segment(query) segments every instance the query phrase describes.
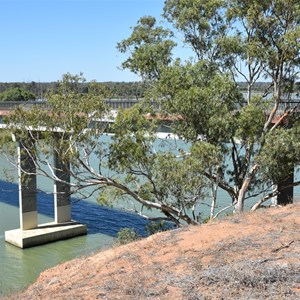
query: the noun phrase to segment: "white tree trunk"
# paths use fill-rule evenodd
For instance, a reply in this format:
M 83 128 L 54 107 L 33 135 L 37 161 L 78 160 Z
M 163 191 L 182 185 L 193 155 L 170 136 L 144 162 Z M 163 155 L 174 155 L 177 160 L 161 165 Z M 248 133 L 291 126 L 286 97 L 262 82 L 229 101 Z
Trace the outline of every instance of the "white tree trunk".
M 253 166 L 249 174 L 244 180 L 241 188 L 239 191 L 238 196 L 237 203 L 235 207 L 237 213 L 239 213 L 243 212 L 244 208 L 244 202 L 246 193 L 248 190 L 251 182 L 255 174 L 259 167 L 257 164 Z

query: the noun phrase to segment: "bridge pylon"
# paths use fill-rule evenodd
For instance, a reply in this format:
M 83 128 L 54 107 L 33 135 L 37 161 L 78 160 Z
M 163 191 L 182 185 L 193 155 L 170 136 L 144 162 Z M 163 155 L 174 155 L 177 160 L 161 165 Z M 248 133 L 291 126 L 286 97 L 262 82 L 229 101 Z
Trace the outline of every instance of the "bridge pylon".
M 70 177 L 68 172 L 69 164 L 61 162 L 57 153 L 53 150 L 54 162 L 54 169 L 57 180 L 54 183 L 54 222 L 43 224 L 38 224 L 37 197 L 37 190 L 36 167 L 34 159 L 31 153 L 26 152 L 26 147 L 34 147 L 34 140 L 27 139 L 26 146 L 24 141 L 18 141 L 18 174 L 19 198 L 20 228 L 11 230 L 5 232 L 5 241 L 18 247 L 25 248 L 65 239 L 87 234 L 87 226 L 71 220 L 71 212 L 70 189 Z

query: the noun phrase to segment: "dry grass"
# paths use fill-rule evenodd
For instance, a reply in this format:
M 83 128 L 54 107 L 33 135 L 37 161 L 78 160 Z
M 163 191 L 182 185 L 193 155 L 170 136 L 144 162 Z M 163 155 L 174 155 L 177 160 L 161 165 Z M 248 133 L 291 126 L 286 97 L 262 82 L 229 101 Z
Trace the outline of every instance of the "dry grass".
M 300 204 L 265 210 L 252 214 L 231 217 L 225 220 L 207 224 L 202 226 L 192 227 L 161 233 L 143 240 L 100 252 L 89 257 L 78 259 L 58 266 L 42 273 L 35 284 L 22 293 L 10 296 L 6 299 L 131 299 L 185 299 L 189 300 L 232 299 L 300 299 Z

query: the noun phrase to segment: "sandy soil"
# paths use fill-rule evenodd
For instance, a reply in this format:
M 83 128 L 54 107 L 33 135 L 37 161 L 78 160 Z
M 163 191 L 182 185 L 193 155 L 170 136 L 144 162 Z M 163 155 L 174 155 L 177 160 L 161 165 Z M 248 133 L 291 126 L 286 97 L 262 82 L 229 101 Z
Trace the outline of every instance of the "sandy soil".
M 145 239 L 122 246 L 117 247 L 59 265 L 40 274 L 36 282 L 25 291 L 4 299 L 140 299 L 186 299 L 190 300 L 203 299 L 300 299 L 300 203 L 280 208 L 263 209 L 258 212 L 229 217 L 227 219 L 199 226 L 187 227 L 182 229 L 160 233 Z

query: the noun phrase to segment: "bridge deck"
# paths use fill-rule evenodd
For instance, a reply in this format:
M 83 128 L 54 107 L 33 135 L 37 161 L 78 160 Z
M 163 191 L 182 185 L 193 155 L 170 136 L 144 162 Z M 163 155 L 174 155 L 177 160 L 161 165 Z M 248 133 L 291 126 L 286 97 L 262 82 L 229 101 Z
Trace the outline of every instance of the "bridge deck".
M 25 107 L 27 109 L 34 107 L 44 108 L 47 109 L 47 101 L 29 101 L 25 102 L 15 101 L 14 102 L 10 101 L 0 102 L 0 125 L 2 122 L 2 118 L 7 115 L 15 108 L 19 106 Z M 117 110 L 121 108 L 124 109 L 130 108 L 141 101 L 143 99 L 107 99 L 106 102 L 113 110 Z M 278 109 L 276 115 L 273 120 L 273 123 L 276 123 L 281 116 L 289 109 L 293 108 L 300 109 L 300 98 L 294 98 L 296 99 L 285 100 L 280 104 Z M 158 104 L 154 102 L 151 103 L 157 111 L 159 111 Z

